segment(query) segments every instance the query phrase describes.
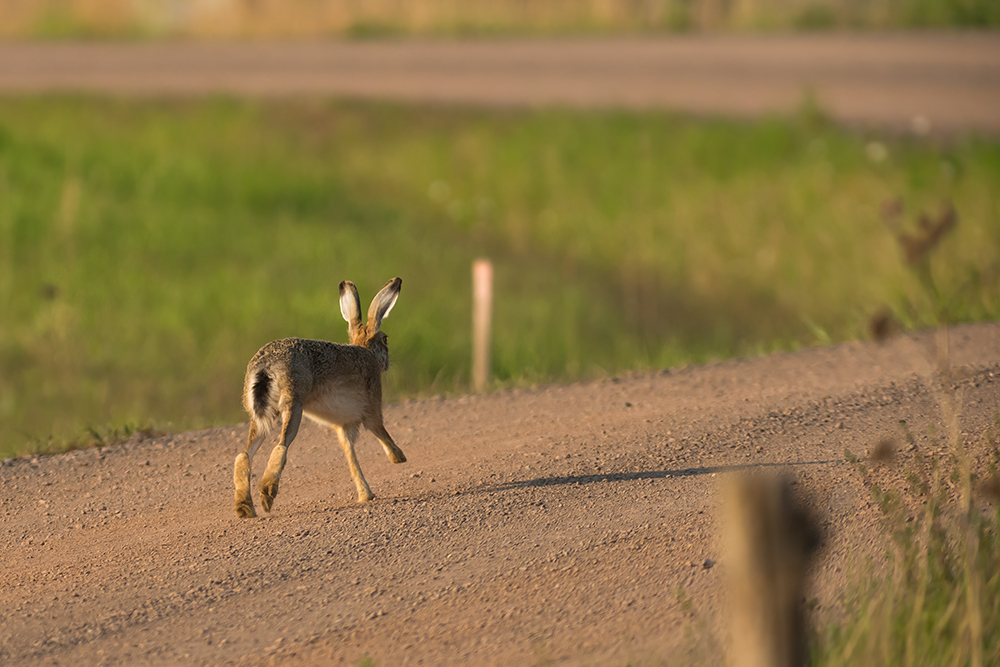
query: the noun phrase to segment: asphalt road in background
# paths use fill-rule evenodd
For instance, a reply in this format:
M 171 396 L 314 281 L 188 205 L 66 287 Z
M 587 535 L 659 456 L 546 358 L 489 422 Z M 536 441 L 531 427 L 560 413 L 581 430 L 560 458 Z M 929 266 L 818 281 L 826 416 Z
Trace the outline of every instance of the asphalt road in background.
M 262 43 L 0 43 L 0 94 L 82 91 L 134 95 L 195 95 L 213 93 L 259 96 L 312 94 L 496 106 L 536 106 L 660 108 L 698 114 L 744 116 L 795 111 L 811 93 L 823 109 L 843 123 L 885 126 L 919 132 L 971 130 L 1000 133 L 1000 33 L 955 33 L 845 34 L 745 36 L 677 36 L 633 38 L 463 41 L 393 41 Z

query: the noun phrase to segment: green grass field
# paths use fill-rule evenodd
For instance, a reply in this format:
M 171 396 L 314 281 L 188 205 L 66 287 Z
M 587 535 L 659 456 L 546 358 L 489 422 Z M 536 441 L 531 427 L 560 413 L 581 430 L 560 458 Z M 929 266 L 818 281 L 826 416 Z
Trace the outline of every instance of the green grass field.
M 352 278 L 367 301 L 390 276 L 403 276 L 400 302 L 386 323 L 395 365 L 386 378 L 389 398 L 466 391 L 470 364 L 470 264 L 487 255 L 497 268 L 493 374 L 497 385 L 577 379 L 862 337 L 872 314 L 887 306 L 908 327 L 1000 317 L 1000 141 L 970 137 L 925 139 L 835 129 L 814 113 L 748 122 L 691 119 L 659 113 L 489 111 L 325 101 L 240 102 L 222 99 L 179 102 L 46 97 L 2 99 L 0 110 L 0 454 L 64 446 L 96 433 L 147 425 L 176 429 L 239 421 L 244 365 L 261 344 L 290 335 L 346 341 L 337 300 L 339 281 Z M 959 226 L 933 255 L 930 293 L 907 267 L 879 212 L 884 201 L 898 197 L 906 203 L 905 222 L 951 199 L 959 212 Z

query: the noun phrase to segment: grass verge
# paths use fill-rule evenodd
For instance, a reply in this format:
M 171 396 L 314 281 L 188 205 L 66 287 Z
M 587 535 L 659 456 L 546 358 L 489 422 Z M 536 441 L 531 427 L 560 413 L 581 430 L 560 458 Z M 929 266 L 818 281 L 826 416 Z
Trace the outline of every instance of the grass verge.
M 813 114 L 748 122 L 689 119 L 662 113 L 489 111 L 310 100 L 251 102 L 227 100 L 141 101 L 72 97 L 4 98 L 0 116 L 0 454 L 62 446 L 133 423 L 175 429 L 241 420 L 239 394 L 246 360 L 269 339 L 291 335 L 346 340 L 336 296 L 340 279 L 354 279 L 366 300 L 393 274 L 404 277 L 403 296 L 384 327 L 391 337 L 394 367 L 385 379 L 389 398 L 466 390 L 469 370 L 470 262 L 479 255 L 493 257 L 497 279 L 493 371 L 495 385 L 584 378 L 636 368 L 676 365 L 863 336 L 871 313 L 886 305 L 905 327 L 937 323 L 947 301 L 949 322 L 994 319 L 1000 315 L 1000 142 L 970 136 L 944 141 L 838 130 Z M 910 270 L 878 212 L 883 202 L 899 196 L 910 205 L 906 220 L 951 200 L 961 221 L 926 266 L 936 290 L 932 299 Z
M 913 453 L 905 465 L 893 465 L 895 446 L 889 439 L 878 445 L 866 466 L 848 451 L 844 454 L 857 468 L 882 511 L 887 542 L 887 572 L 881 576 L 865 576 L 861 571 L 846 597 L 846 618 L 823 629 L 815 646 L 815 665 L 992 665 L 1000 663 L 1000 611 L 996 602 L 1000 594 L 1000 487 L 997 472 L 1000 456 L 995 435 L 1000 427 L 1000 414 L 994 414 L 994 422 L 977 434 L 959 434 L 957 415 L 950 414 L 951 396 L 943 404 L 948 433 L 941 439 L 932 431 L 920 447 L 905 421 L 900 423 L 905 448 Z M 937 445 L 943 438 L 947 444 L 943 453 Z

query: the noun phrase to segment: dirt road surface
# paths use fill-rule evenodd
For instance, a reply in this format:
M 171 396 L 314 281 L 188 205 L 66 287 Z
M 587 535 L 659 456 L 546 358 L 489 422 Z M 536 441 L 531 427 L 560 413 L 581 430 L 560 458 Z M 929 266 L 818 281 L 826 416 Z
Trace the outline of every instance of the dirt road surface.
M 946 452 L 941 419 L 934 374 L 934 337 L 927 334 L 895 338 L 884 344 L 855 343 L 581 383 L 457 398 L 410 401 L 386 407 L 386 424 L 410 462 L 392 466 L 370 433 L 359 444 L 359 460 L 378 499 L 360 506 L 335 435 L 307 423 L 294 443 L 273 513 L 242 521 L 232 511 L 232 465 L 247 425 L 161 437 L 57 455 L 4 460 L 0 469 L 0 663 L 6 665 L 357 664 L 367 656 L 377 665 L 621 665 L 630 660 L 684 663 L 685 650 L 717 650 L 723 635 L 726 557 L 717 543 L 719 490 L 742 469 L 785 471 L 821 519 L 827 542 L 815 566 L 812 588 L 821 615 L 835 608 L 848 571 L 865 554 L 878 554 L 878 514 L 856 471 L 842 459 L 845 446 L 861 456 L 880 438 L 899 434 L 898 420 L 906 420 L 921 451 Z M 951 357 L 962 398 L 962 430 L 977 437 L 1000 409 L 1000 323 L 954 327 L 950 334 Z M 254 461 L 258 481 L 270 445 Z
M 959 33 L 778 35 L 766 36 L 684 36 L 624 39 L 269 43 L 193 43 L 107 44 L 93 43 L 0 43 L 0 93 L 79 91 L 156 95 L 223 93 L 258 95 L 318 94 L 479 105 L 662 108 L 698 114 L 754 115 L 768 112 L 789 113 L 798 108 L 809 91 L 838 121 L 928 131 L 974 130 L 1000 133 L 1000 33 Z

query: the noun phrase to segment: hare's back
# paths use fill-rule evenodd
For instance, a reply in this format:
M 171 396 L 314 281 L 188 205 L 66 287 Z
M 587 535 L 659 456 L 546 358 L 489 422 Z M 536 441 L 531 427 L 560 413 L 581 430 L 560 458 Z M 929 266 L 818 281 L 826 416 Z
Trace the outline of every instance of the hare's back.
M 286 368 L 308 364 L 311 356 L 310 346 L 305 344 L 311 342 L 304 339 L 296 338 L 287 338 L 272 341 L 261 348 L 257 352 L 251 359 L 247 368 L 247 377 L 251 376 L 256 371 L 262 369 L 271 369 Z
M 352 377 L 363 378 L 372 374 L 379 375 L 377 362 L 370 350 L 361 346 L 334 343 L 320 340 L 298 339 L 301 344 L 300 348 L 308 357 L 308 362 L 318 383 L 331 378 L 339 378 L 344 379 Z
M 259 350 L 248 364 L 247 377 L 251 377 L 259 370 L 264 369 L 304 380 L 308 377 L 311 383 L 320 383 L 335 377 L 342 379 L 366 377 L 377 370 L 377 362 L 370 351 L 363 347 L 335 343 L 319 340 L 296 338 L 286 338 L 270 342 Z

